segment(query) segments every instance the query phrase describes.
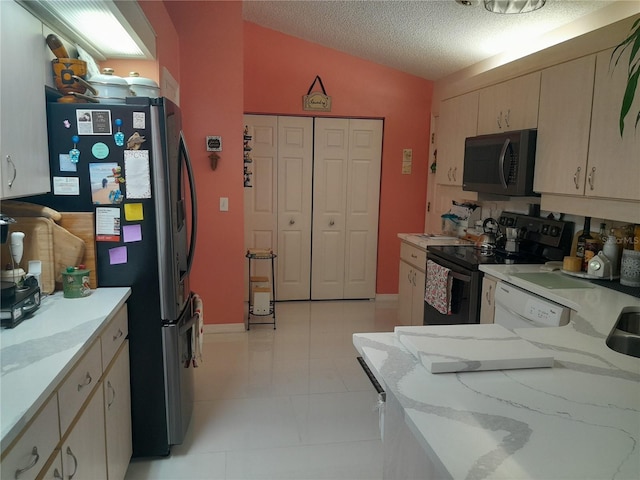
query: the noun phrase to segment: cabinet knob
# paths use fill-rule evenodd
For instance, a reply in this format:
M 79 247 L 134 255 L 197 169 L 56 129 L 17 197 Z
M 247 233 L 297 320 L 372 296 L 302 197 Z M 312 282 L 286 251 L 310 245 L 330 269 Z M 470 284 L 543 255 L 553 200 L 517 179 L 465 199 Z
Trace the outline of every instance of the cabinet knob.
M 578 189 L 579 189 L 579 176 L 581 171 L 581 167 L 577 167 L 577 169 L 574 175 L 574 180 L 575 188 Z
M 36 465 L 39 460 L 39 454 L 36 446 L 34 446 L 31 453 L 32 459 L 30 463 L 26 466 L 22 468 L 17 469 L 15 472 L 14 478 L 17 479 L 24 473 L 32 468 Z
M 6 158 L 8 164 L 12 167 L 13 173 L 11 180 L 9 180 L 7 184 L 9 188 L 12 188 L 12 186 L 16 178 L 17 174 L 17 169 L 13 161 L 12 160 L 10 155 L 7 155 Z
M 68 475 L 68 479 L 70 480 L 74 477 L 77 472 L 78 462 L 77 458 L 74 454 L 69 446 L 68 445 L 66 452 L 67 455 L 72 457 L 72 458 L 74 462 L 74 466 L 73 473 L 72 473 Z
M 588 182 L 591 190 L 594 190 L 594 179 L 596 168 L 597 167 L 592 167 L 588 177 Z

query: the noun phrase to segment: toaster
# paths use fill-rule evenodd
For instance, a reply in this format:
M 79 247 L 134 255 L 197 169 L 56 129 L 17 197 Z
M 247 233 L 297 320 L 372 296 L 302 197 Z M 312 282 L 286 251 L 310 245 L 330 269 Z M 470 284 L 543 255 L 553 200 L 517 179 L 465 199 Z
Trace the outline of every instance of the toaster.
M 600 252 L 589 260 L 587 273 L 591 276 L 601 278 L 610 278 L 612 275 L 612 265 L 610 260 L 606 257 L 602 251 Z

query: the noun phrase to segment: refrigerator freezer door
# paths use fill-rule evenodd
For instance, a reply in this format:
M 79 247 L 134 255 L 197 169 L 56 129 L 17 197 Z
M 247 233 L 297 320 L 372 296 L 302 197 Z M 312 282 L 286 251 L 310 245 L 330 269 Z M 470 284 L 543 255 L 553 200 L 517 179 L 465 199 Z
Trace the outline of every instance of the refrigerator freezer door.
M 167 420 L 169 445 L 182 444 L 192 415 L 194 396 L 194 380 L 192 358 L 192 340 L 193 330 L 197 325 L 197 316 L 192 314 L 190 305 L 185 310 L 181 319 L 177 323 L 167 324 L 162 327 L 163 335 L 164 364 L 165 374 L 165 392 L 167 407 Z

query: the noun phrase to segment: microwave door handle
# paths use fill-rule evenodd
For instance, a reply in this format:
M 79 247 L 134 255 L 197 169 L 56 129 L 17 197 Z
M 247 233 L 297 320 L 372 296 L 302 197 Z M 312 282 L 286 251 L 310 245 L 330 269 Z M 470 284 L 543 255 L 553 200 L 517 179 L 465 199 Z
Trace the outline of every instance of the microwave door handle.
M 504 172 L 504 165 L 506 152 L 511 140 L 507 138 L 502 148 L 499 160 L 499 170 L 500 180 L 502 185 L 504 189 L 508 188 Z

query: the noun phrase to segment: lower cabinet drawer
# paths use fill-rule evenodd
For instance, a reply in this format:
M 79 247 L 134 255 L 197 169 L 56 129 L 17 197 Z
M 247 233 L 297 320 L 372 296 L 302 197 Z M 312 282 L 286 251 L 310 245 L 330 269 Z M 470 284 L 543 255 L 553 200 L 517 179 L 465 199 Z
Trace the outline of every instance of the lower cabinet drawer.
M 101 336 L 102 348 L 102 362 L 103 370 L 107 369 L 109 364 L 127 336 L 128 331 L 127 307 L 125 303 L 116 314 L 114 318 Z
M 1 460 L 1 480 L 18 479 L 23 480 L 31 480 L 35 479 L 48 460 L 60 440 L 60 434 L 58 422 L 58 401 L 55 393 L 33 420 L 16 443 Z
M 426 251 L 416 247 L 404 242 L 401 242 L 401 246 L 400 255 L 401 259 L 410 264 L 418 268 L 424 272 L 426 268 Z
M 65 380 L 58 391 L 60 422 L 60 429 L 63 435 L 67 430 L 83 404 L 98 383 L 102 374 L 101 355 L 101 346 L 100 341 L 95 341 L 94 343 Z

